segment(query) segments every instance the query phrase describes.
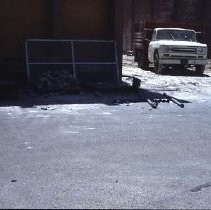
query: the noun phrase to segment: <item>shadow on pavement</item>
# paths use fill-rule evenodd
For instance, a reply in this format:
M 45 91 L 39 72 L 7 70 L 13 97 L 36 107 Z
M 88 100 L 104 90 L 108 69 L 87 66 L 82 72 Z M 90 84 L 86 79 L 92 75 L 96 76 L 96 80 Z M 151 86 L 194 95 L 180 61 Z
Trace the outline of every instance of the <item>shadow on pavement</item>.
M 169 102 L 175 99 L 177 104 L 190 103 L 190 102 L 181 99 L 177 99 L 172 97 L 168 98 L 161 93 L 140 88 L 135 88 L 127 84 L 123 83 L 121 87 L 117 89 L 99 89 L 88 87 L 81 88 L 80 90 L 72 93 L 58 92 L 40 93 L 29 89 L 25 89 L 19 90 L 17 95 L 12 97 L 1 97 L 0 104 L 1 107 L 10 106 L 19 106 L 23 108 L 28 108 L 38 106 L 58 105 L 59 104 L 65 105 L 66 104 L 103 104 L 111 106 L 116 106 L 122 104 L 138 103 L 143 102 L 143 103 L 147 102 L 153 108 L 157 108 L 156 104 L 163 102 Z
M 183 76 L 196 77 L 210 77 L 210 76 L 205 74 L 199 75 L 198 75 L 196 71 L 189 69 L 180 69 L 175 71 L 173 70 L 174 71 L 170 70 L 166 70 L 165 75 L 179 76 Z
M 165 73 L 164 71 L 163 75 L 174 76 L 182 76 L 197 77 L 210 77 L 210 76 L 204 73 L 205 74 L 199 75 L 197 74 L 196 71 L 189 69 L 181 68 L 183 69 L 165 69 Z M 149 67 L 149 71 L 153 72 L 154 70 L 154 68 L 153 67 Z

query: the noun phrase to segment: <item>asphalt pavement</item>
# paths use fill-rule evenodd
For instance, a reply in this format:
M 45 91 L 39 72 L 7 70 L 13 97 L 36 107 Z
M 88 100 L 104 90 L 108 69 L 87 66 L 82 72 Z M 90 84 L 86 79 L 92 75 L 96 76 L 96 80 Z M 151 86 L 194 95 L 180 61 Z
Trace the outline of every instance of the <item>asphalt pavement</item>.
M 172 103 L 160 103 L 157 109 L 153 109 L 146 103 L 130 103 L 117 105 L 95 104 L 60 104 L 48 106 L 41 105 L 32 107 L 10 106 L 0 106 L 0 139 L 1 143 L 0 152 L 0 208 L 137 208 L 188 208 L 211 209 L 211 203 L 211 104 L 208 100 L 186 104 L 183 109 Z

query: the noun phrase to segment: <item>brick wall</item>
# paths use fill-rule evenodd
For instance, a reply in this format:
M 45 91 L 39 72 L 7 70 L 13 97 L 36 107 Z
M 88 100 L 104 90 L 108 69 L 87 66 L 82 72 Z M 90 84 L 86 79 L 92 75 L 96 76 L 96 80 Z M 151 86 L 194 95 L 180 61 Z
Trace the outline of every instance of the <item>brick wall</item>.
M 163 0 L 156 0 L 158 1 L 153 1 L 153 5 L 152 18 L 153 19 L 156 21 L 164 22 L 168 20 L 168 21 L 172 21 L 174 12 L 174 0 L 167 0 L 169 1 Z
M 200 0 L 176 0 L 175 3 L 175 7 L 176 11 L 175 20 L 178 22 L 188 22 L 199 23 L 200 19 L 200 14 L 201 10 L 200 9 Z
M 209 45 L 207 47 L 211 49 L 211 1 L 209 0 L 152 0 L 136 0 L 130 1 L 126 0 L 124 5 L 126 17 L 124 19 L 124 41 L 123 39 L 124 45 L 124 50 L 129 49 L 131 50 L 132 48 L 131 42 L 129 42 L 132 38 L 133 31 L 128 29 L 132 29 L 132 25 L 136 22 L 144 21 L 149 20 L 153 20 L 163 22 L 167 22 L 171 21 L 181 23 L 196 23 L 201 25 L 204 30 L 205 42 Z M 209 56 L 211 56 L 211 50 L 209 50 Z M 133 11 L 132 14 L 127 11 Z
M 148 20 L 151 18 L 151 13 L 150 0 L 134 0 L 134 21 L 136 22 Z
M 211 12 L 210 14 L 211 8 L 211 1 L 207 0 L 208 1 L 205 1 L 203 6 L 205 7 L 202 9 L 202 13 L 203 25 L 205 36 L 206 43 L 208 44 L 208 55 L 210 59 L 211 57 Z

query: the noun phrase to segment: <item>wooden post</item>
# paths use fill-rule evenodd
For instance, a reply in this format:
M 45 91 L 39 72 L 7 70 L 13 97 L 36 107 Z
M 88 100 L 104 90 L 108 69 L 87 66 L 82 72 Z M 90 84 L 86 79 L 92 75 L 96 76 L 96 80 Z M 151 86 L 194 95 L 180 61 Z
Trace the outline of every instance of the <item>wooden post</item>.
M 115 10 L 114 19 L 115 22 L 114 27 L 114 38 L 116 42 L 117 46 L 118 66 L 119 66 L 119 77 L 121 81 L 122 75 L 122 63 L 123 45 L 123 12 L 124 0 L 115 0 L 114 6 Z
M 123 49 L 126 53 L 127 50 L 132 50 L 132 43 L 133 39 L 132 39 L 134 20 L 134 0 L 126 0 L 128 1 L 124 1 L 124 14 L 123 35 Z

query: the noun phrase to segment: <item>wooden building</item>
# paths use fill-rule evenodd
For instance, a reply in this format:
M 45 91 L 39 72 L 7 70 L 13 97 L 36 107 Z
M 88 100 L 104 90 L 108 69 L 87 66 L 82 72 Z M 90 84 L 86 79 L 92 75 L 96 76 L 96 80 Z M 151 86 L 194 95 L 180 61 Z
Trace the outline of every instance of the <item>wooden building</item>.
M 0 0 L 0 7 L 0 70 L 10 70 L 17 73 L 22 76 L 25 72 L 25 56 L 24 43 L 26 39 L 39 38 L 55 38 L 78 39 L 94 39 L 113 40 L 117 41 L 118 57 L 119 64 L 121 64 L 122 46 L 122 5 L 123 1 L 119 0 Z M 121 65 L 119 65 L 119 73 L 121 76 Z
M 169 1 L 163 0 L 126 0 L 124 3 L 124 33 L 123 50 L 132 50 L 132 37 L 133 27 L 134 23 L 142 21 L 150 21 L 150 20 L 162 22 L 166 22 L 191 23 L 195 23 L 200 25 L 204 34 L 205 42 L 208 46 L 208 48 L 211 49 L 211 13 L 209 12 L 211 9 L 211 1 L 207 0 L 167 0 Z M 211 55 L 210 49 L 209 51 L 209 57 Z

